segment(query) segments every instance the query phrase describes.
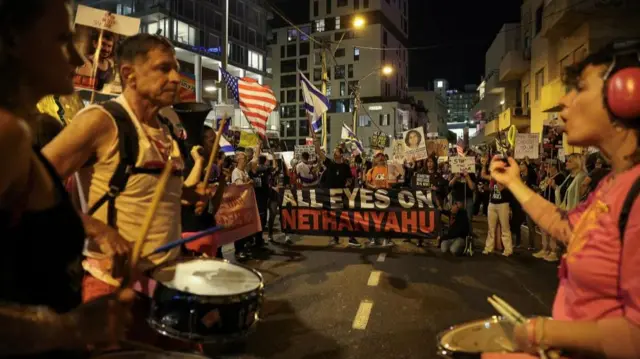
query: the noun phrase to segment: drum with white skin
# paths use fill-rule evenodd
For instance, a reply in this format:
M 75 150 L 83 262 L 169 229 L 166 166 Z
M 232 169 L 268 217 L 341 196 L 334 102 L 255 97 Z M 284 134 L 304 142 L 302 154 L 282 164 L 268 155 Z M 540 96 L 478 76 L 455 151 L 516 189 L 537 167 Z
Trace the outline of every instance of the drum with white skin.
M 438 335 L 438 355 L 444 358 L 463 359 L 469 359 L 481 358 L 482 353 L 500 353 L 513 352 L 515 349 L 512 336 L 514 326 L 505 319 L 498 317 L 492 317 L 482 320 L 469 322 L 454 326 Z
M 163 335 L 185 340 L 199 342 L 218 342 L 235 339 L 246 334 L 257 321 L 263 297 L 264 289 L 263 279 L 260 273 L 250 268 L 234 264 L 224 260 L 209 258 L 179 260 L 155 269 L 151 274 L 152 278 L 158 282 L 153 296 L 149 320 L 150 326 Z

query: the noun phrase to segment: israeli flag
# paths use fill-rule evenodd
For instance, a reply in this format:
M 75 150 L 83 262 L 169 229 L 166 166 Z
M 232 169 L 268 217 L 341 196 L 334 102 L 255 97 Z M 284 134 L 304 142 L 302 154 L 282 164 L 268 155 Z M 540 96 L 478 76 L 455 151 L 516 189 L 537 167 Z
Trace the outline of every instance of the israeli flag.
M 322 114 L 327 112 L 330 107 L 330 103 L 327 97 L 320 92 L 303 74 L 302 72 L 298 71 L 300 76 L 305 105 L 304 105 L 307 112 L 311 117 L 311 125 L 315 133 L 322 129 Z
M 233 146 L 222 136 L 220 139 L 220 144 L 219 142 L 220 148 L 220 150 L 224 152 L 226 156 L 227 155 L 230 156 L 235 155 L 235 150 Z
M 355 144 L 358 149 L 360 153 L 364 153 L 364 149 L 362 143 L 358 140 L 356 136 L 353 132 L 347 125 L 343 123 L 342 131 L 341 135 L 341 139 L 346 140 L 345 142 Z

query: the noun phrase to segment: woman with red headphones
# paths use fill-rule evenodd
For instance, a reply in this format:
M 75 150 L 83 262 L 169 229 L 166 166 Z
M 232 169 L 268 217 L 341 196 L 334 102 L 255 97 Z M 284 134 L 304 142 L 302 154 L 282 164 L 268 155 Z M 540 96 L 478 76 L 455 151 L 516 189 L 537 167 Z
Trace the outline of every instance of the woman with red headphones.
M 509 157 L 508 164 L 495 158 L 490 167 L 492 177 L 510 190 L 526 211 L 543 230 L 567 245 L 567 253 L 563 256 L 559 271 L 559 286 L 553 306 L 553 320 L 541 317 L 531 319 L 515 328 L 515 339 L 520 349 L 532 353 L 538 353 L 539 349 L 556 349 L 573 358 L 588 356 L 616 358 L 640 358 L 640 200 L 634 201 L 640 188 L 640 40 L 615 43 L 567 69 L 565 81 L 571 90 L 559 101 L 563 109 L 560 115 L 566 126 L 567 141 L 570 145 L 583 147 L 596 146 L 612 165 L 611 174 L 604 178 L 585 201 L 569 212 L 563 211 L 528 188 L 521 180 L 517 163 Z

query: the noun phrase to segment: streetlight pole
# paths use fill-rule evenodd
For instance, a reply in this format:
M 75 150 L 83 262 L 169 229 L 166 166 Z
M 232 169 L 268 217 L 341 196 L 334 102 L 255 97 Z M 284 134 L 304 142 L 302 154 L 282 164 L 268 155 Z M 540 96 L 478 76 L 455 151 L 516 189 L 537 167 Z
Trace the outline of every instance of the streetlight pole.
M 355 85 L 353 90 L 354 92 L 354 104 L 352 130 L 355 136 L 356 134 L 357 136 L 357 126 L 358 116 L 360 104 L 360 85 L 359 80 Z
M 321 52 L 322 79 L 321 90 L 323 95 L 326 96 L 327 94 L 327 85 L 328 79 L 327 68 L 326 53 L 328 44 L 322 43 L 323 48 Z M 323 146 L 327 154 L 328 150 L 327 144 L 328 140 L 328 133 L 327 118 L 326 112 L 322 114 L 322 126 Z
M 226 71 L 228 71 L 229 42 L 229 0 L 225 0 L 225 11 L 224 30 L 223 28 L 224 33 L 223 48 L 222 64 L 222 68 Z M 228 91 L 227 86 L 223 84 L 222 87 L 222 100 L 226 105 L 228 98 Z

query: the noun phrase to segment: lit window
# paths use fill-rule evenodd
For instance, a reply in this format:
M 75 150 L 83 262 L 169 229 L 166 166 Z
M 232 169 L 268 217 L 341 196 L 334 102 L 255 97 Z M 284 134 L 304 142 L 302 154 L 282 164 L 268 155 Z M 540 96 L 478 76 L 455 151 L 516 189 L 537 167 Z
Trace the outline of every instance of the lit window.
M 437 87 L 439 88 L 443 88 L 444 84 L 443 81 L 437 81 Z
M 262 70 L 263 70 L 263 55 L 260 54 L 256 52 L 249 50 L 248 53 L 248 66 L 255 69 Z
M 359 61 L 360 53 L 360 49 L 356 47 L 354 47 L 354 61 Z
M 338 30 L 341 28 L 340 18 L 339 16 L 335 18 L 335 29 Z
M 316 26 L 316 30 L 317 32 L 321 32 L 325 31 L 325 23 L 324 19 L 319 19 L 321 20 L 316 20 L 315 24 Z

